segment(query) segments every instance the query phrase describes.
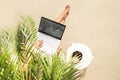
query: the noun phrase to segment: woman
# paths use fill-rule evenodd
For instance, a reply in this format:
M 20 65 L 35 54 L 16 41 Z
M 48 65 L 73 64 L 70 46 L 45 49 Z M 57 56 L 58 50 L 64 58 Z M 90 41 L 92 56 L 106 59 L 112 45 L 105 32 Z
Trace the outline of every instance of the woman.
M 61 24 L 64 24 L 67 17 L 68 17 L 70 9 L 70 7 L 71 6 L 67 5 L 64 10 L 55 20 L 57 22 Z M 35 48 L 38 49 L 42 47 L 43 41 L 44 40 L 37 40 L 34 45 Z M 59 53 L 61 50 L 59 47 L 57 51 Z

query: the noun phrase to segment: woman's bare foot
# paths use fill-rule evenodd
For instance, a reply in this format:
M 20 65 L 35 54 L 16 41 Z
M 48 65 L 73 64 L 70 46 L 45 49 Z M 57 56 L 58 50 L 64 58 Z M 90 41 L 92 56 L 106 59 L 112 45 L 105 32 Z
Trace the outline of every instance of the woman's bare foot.
M 67 5 L 64 10 L 60 15 L 61 16 L 59 16 L 54 20 L 57 22 L 63 24 L 65 21 L 68 15 L 69 15 L 70 7 L 71 6 Z

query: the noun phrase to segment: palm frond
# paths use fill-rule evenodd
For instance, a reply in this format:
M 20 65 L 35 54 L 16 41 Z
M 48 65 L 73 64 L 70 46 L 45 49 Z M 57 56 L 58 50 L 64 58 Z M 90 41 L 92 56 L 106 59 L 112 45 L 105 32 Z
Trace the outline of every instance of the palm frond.
M 35 23 L 33 19 L 34 18 L 32 18 L 28 16 L 26 17 L 22 16 L 17 29 L 16 31 L 9 30 L 7 31 L 3 31 L 3 33 L 0 37 L 0 80 L 79 80 L 79 72 L 75 67 L 74 68 L 75 64 L 69 63 L 66 62 L 66 58 L 64 53 L 59 53 L 63 55 L 56 55 L 56 54 L 52 56 L 47 55 L 43 56 L 44 53 L 40 52 L 33 48 L 34 42 L 35 42 L 37 38 L 36 33 L 37 35 L 37 31 L 35 27 Z
M 21 52 L 27 51 L 26 52 L 26 54 L 27 56 L 30 51 L 33 45 L 36 40 L 36 37 L 37 31 L 35 27 L 35 23 L 33 19 L 30 17 L 29 16 L 25 17 L 22 16 L 18 27 L 16 41 L 17 39 L 17 47 L 19 54 L 21 50 Z
M 12 57 L 15 53 L 16 55 L 15 40 L 15 35 L 13 35 L 14 31 L 13 32 L 9 32 L 12 30 L 7 30 L 3 32 L 1 36 L 0 34 L 0 80 L 15 80 L 19 79 L 20 80 L 21 79 L 18 68 L 17 59 L 14 60 L 14 62 Z
M 22 75 L 23 79 L 28 80 L 29 80 L 29 78 L 31 75 L 29 69 L 31 67 L 29 67 L 31 59 L 32 59 L 33 47 L 33 46 L 35 42 L 37 37 L 36 36 L 37 32 L 35 28 L 35 24 L 34 20 L 30 17 L 29 16 L 25 17 L 22 16 L 17 30 L 16 42 L 18 54 L 18 57 L 20 61 L 21 66 L 20 67 L 20 71 L 23 76 Z
M 43 73 L 42 80 L 78 80 L 79 77 L 77 75 L 79 70 L 75 69 L 75 64 L 67 63 L 66 64 L 64 57 L 65 59 L 65 54 L 64 56 L 58 55 L 60 56 L 56 55 L 51 56 L 53 57 L 49 56 L 45 56 L 43 59 L 43 56 L 41 61 L 42 63 Z

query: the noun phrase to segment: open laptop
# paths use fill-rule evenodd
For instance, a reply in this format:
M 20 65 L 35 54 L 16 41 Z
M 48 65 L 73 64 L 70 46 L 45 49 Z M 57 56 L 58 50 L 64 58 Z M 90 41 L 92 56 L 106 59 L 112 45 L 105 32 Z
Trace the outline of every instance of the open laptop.
M 38 39 L 43 40 L 43 46 L 39 49 L 42 51 L 51 55 L 55 53 L 56 53 L 56 52 L 61 40 L 66 27 L 65 25 L 61 24 L 51 20 L 44 17 L 41 17 L 41 19 L 38 31 Z

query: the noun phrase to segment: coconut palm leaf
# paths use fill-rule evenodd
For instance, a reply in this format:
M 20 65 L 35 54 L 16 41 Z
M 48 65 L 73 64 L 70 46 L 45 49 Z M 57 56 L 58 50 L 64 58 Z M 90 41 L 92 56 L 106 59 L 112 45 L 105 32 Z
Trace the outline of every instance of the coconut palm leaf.
M 16 54 L 15 41 L 15 35 L 13 35 L 14 31 L 13 32 L 9 32 L 12 30 L 8 31 L 10 30 L 7 30 L 3 32 L 1 36 L 0 34 L 0 80 L 19 80 L 17 79 L 21 80 L 21 79 L 18 68 L 17 60 L 15 56 L 14 57 L 14 61 L 13 59 L 13 55 Z
M 33 47 L 35 40 L 36 42 L 37 36 L 36 38 L 37 31 L 35 27 L 35 23 L 33 19 L 34 18 L 28 17 L 30 16 L 24 17 L 22 16 L 17 29 L 18 30 L 12 31 L 13 30 L 3 31 L 3 33 L 0 37 L 0 80 L 79 80 L 78 75 L 78 70 L 74 67 L 75 65 L 70 62 L 68 63 L 67 64 L 65 54 L 61 53 L 59 53 L 63 55 L 56 55 L 56 54 L 52 56 L 46 55 L 44 55 L 44 53 L 37 50 Z
M 35 28 L 35 24 L 34 20 L 30 17 L 29 16 L 27 17 L 21 17 L 21 19 L 17 30 L 16 43 L 18 53 L 18 57 L 21 65 L 20 68 L 20 70 L 23 80 L 29 80 L 31 77 L 31 71 L 29 70 L 30 66 L 31 59 L 33 58 L 32 56 L 33 50 L 34 52 L 33 47 L 34 43 L 36 40 L 36 36 L 37 32 Z
M 53 55 L 52 57 L 48 55 L 49 56 L 45 56 L 43 59 L 43 56 L 41 61 L 42 63 L 43 73 L 42 80 L 78 80 L 79 77 L 75 75 L 77 75 L 79 70 L 75 69 L 74 65 L 75 67 L 75 65 L 70 63 L 66 63 L 64 57 L 65 59 L 65 54 L 64 56 L 58 55 L 60 56 L 56 55 Z

